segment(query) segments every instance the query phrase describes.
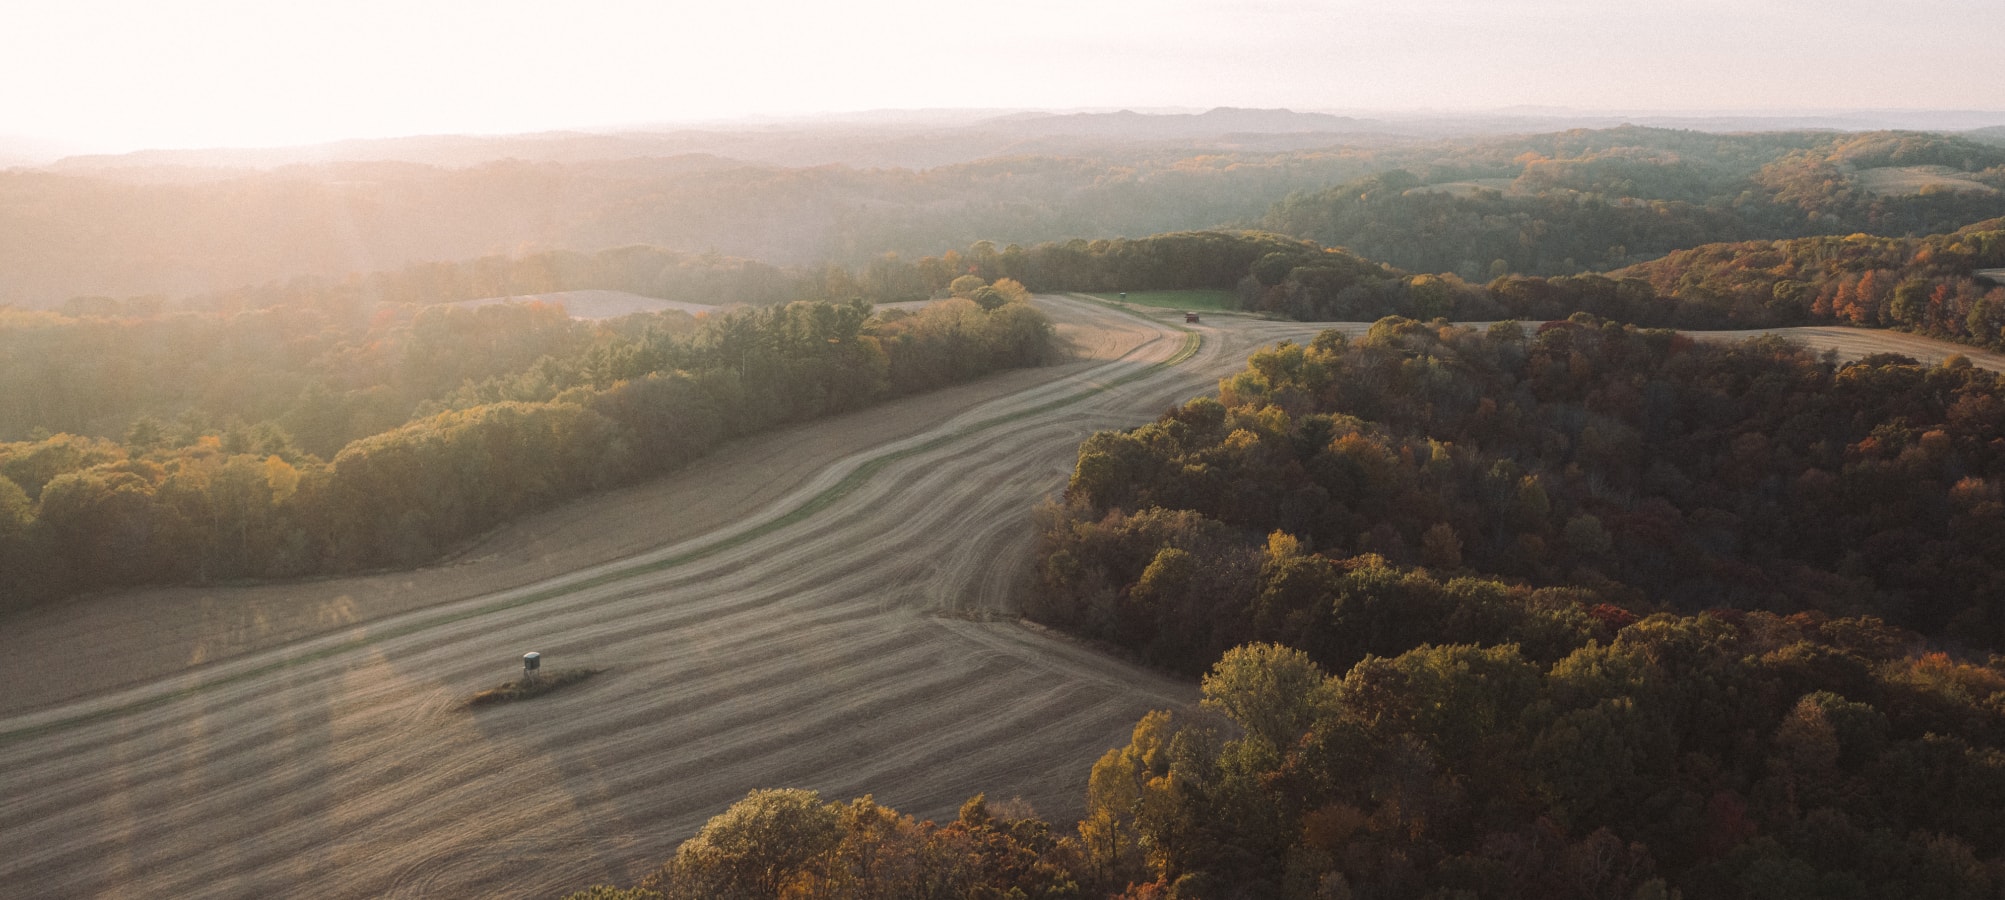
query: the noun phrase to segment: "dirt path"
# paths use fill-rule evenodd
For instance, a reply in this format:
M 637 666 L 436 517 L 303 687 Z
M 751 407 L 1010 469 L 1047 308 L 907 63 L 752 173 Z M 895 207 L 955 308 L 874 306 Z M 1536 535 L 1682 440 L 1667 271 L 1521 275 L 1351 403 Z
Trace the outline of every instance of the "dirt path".
M 1133 425 L 1213 386 L 1262 343 L 1308 337 L 1324 326 L 1208 316 L 1196 348 L 1177 324 L 1151 324 L 1086 302 L 1040 301 L 1087 343 L 1087 362 L 887 409 L 753 442 L 671 479 L 571 506 L 499 532 L 448 567 L 368 578 L 202 592 L 205 602 L 166 592 L 99 600 L 7 630 L 7 641 L 80 655 L 71 675 L 118 690 L 75 690 L 0 721 L 0 896 L 550 896 L 597 881 L 632 882 L 706 819 L 754 787 L 805 786 L 842 798 L 864 793 L 919 816 L 946 816 L 972 792 L 1024 797 L 1059 823 L 1079 814 L 1088 767 L 1146 711 L 1192 701 L 1193 686 L 1125 665 L 1011 621 L 1030 547 L 1029 507 L 1065 482 L 1080 440 L 1095 429 Z M 466 694 L 513 674 L 517 656 L 532 648 L 556 666 L 603 666 L 600 677 L 549 698 L 472 713 L 455 705 Z M 234 610 L 224 622 L 173 622 L 176 602 Z M 356 610 L 352 625 L 293 608 Z M 180 656 L 191 640 L 212 650 L 199 666 Z M 181 649 L 147 657 L 154 642 Z
M 1700 339 L 1730 341 L 1765 334 L 1782 335 L 1817 349 L 1835 349 L 1842 360 L 1854 360 L 1872 353 L 1890 352 L 1909 356 L 1924 364 L 1934 365 L 1951 355 L 1963 355 L 1978 367 L 2005 372 L 2005 355 L 1957 344 L 1901 332 L 1829 326 L 1804 326 L 1762 330 L 1702 332 L 1686 332 Z

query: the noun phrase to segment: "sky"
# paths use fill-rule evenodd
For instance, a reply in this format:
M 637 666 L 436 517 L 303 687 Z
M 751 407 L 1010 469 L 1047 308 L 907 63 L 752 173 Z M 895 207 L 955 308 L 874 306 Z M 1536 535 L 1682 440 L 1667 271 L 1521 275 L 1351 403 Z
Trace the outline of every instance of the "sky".
M 151 147 L 280 146 L 345 138 L 454 133 L 492 134 L 894 109 L 951 108 L 1136 109 L 1241 106 L 1360 112 L 1404 110 L 1477 111 L 1524 106 L 1624 112 L 1771 112 L 1864 109 L 2005 109 L 2005 61 L 1995 0 L 1025 0 L 975 4 L 926 0 L 631 2 L 608 0 L 442 2 L 438 0 L 175 0 L 66 0 L 17 4 L 0 33 L 0 135 L 37 138 L 71 151 L 114 152 Z

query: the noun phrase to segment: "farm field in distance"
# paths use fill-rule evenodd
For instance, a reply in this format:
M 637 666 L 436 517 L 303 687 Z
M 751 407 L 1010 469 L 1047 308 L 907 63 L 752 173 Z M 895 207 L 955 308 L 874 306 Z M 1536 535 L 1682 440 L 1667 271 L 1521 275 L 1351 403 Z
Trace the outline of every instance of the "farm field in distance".
M 484 298 L 457 302 L 454 306 L 473 308 L 497 303 L 540 302 L 561 304 L 572 318 L 593 320 L 608 319 L 643 312 L 674 310 L 695 314 L 713 311 L 718 307 L 701 304 L 648 297 L 623 291 L 603 290 L 576 290 L 517 296 Z

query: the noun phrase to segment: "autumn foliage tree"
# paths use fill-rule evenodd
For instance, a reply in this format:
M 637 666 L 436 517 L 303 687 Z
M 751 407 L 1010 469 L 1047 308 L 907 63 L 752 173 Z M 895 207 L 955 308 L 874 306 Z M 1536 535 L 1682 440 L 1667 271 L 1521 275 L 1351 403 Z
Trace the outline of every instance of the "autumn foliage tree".
M 1422 645 L 1390 657 L 1368 657 L 1341 674 L 1327 673 L 1297 650 L 1252 644 L 1227 652 L 1205 678 L 1200 711 L 1145 717 L 1127 746 L 1112 750 L 1094 767 L 1082 842 L 1090 869 L 1132 878 L 1126 896 L 1240 897 L 1435 896 L 1630 898 L 1892 896 L 1929 884 L 1930 896 L 1981 897 L 1999 889 L 2005 836 L 1992 799 L 2005 787 L 1996 718 L 1975 695 L 1999 677 L 1998 669 L 1907 655 L 1876 621 L 1751 613 L 1735 617 L 1654 615 L 1546 664 L 1527 658 L 1516 645 Z M 1972 716 L 1953 726 L 1909 704 Z
M 1081 897 L 1077 843 L 1061 837 L 1020 803 L 991 804 L 980 794 L 964 803 L 955 819 L 944 824 L 917 820 L 863 797 L 845 803 L 823 802 L 815 791 L 795 790 L 757 790 L 715 817 L 676 850 L 675 857 L 637 887 L 672 900 L 777 900 L 781 898 L 840 898 L 856 900 L 939 897 Z
M 1992 499 L 2004 426 L 2000 376 L 1955 359 L 1934 367 L 1887 355 L 1845 365 L 1774 338 L 1721 346 L 1589 319 L 1477 330 L 1388 318 L 1356 342 L 1329 331 L 1307 345 L 1284 344 L 1255 353 L 1246 370 L 1222 380 L 1218 399 L 1200 398 L 1137 430 L 1097 434 L 1084 443 L 1064 501 L 1047 511 L 1043 587 L 1032 616 L 1130 648 L 1149 661 L 1195 672 L 1230 647 L 1250 641 L 1283 641 L 1340 670 L 1367 654 L 1396 654 L 1421 635 L 1438 640 L 1503 630 L 1529 650 L 1584 627 L 1563 592 L 1583 589 L 1638 610 L 1733 607 L 1871 615 L 1985 648 L 2003 648 L 1993 547 L 2005 536 Z M 1499 595 L 1457 581 L 1466 572 L 1503 576 L 1515 585 Z M 1433 580 L 1387 574 L 1424 563 Z

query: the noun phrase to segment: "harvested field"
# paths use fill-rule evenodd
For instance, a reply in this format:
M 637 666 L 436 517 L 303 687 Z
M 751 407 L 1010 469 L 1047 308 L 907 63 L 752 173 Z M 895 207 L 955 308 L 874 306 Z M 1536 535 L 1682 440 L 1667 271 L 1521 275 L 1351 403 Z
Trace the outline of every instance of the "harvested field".
M 926 299 L 924 300 L 900 301 L 873 304 L 876 310 L 902 310 L 910 312 L 916 312 L 941 300 Z
M 1045 300 L 1091 359 L 1026 376 L 952 411 L 926 397 L 885 410 L 884 428 L 857 428 L 858 449 L 830 453 L 806 429 L 767 447 L 766 478 L 737 483 L 735 503 L 650 485 L 610 500 L 594 500 L 496 535 L 454 565 L 413 573 L 239 589 L 265 604 L 247 623 L 291 605 L 285 593 L 305 589 L 329 602 L 359 593 L 350 582 L 377 582 L 382 609 L 347 626 L 306 615 L 293 631 L 225 630 L 233 646 L 192 667 L 185 656 L 110 675 L 169 622 L 148 619 L 137 597 L 105 598 L 4 629 L 10 646 L 48 646 L 82 657 L 64 671 L 71 697 L 96 681 L 134 685 L 0 719 L 0 839 L 13 851 L 0 858 L 0 895 L 414 896 L 537 895 L 638 876 L 704 820 L 755 786 L 810 786 L 843 797 L 866 792 L 921 815 L 948 815 L 968 794 L 1021 795 L 1060 820 L 1079 812 L 1087 768 L 1147 710 L 1189 702 L 1193 689 L 1009 621 L 1030 544 L 1029 506 L 1063 482 L 1078 441 L 1093 429 L 1136 423 L 1210 385 L 1267 334 L 1209 342 L 1189 359 L 1183 333 L 1077 301 Z M 512 674 L 524 649 L 543 651 L 549 665 L 603 668 L 607 674 L 537 701 L 466 711 L 457 701 Z M 761 468 L 756 452 L 714 459 Z M 624 509 L 627 518 L 597 518 L 592 508 Z M 659 549 L 618 558 L 649 539 Z
M 654 484 L 580 502 L 503 529 L 444 566 L 361 578 L 104 597 L 5 621 L 0 644 L 31 698 L 9 697 L 0 742 L 0 896 L 550 896 L 598 881 L 631 882 L 724 806 L 756 787 L 808 786 L 840 799 L 864 793 L 920 816 L 947 817 L 967 795 L 1022 796 L 1059 823 L 1080 813 L 1088 767 L 1148 710 L 1190 703 L 1195 686 L 1131 666 L 1014 620 L 1032 540 L 1029 507 L 1064 483 L 1080 440 L 1095 429 L 1131 426 L 1214 386 L 1260 345 L 1333 327 L 1218 314 L 1189 336 L 1167 311 L 1140 318 L 1077 299 L 1040 299 L 1080 348 L 1075 363 L 1001 378 L 744 443 Z M 550 666 L 605 669 L 603 675 L 534 701 L 467 710 L 460 700 L 515 673 L 522 652 L 536 649 Z M 1880 338 L 1909 354 L 1907 335 L 1807 328 L 1804 340 Z
M 590 320 L 608 319 L 637 313 L 676 310 L 696 314 L 711 312 L 721 308 L 716 306 L 670 300 L 611 290 L 579 290 L 519 296 L 485 298 L 458 302 L 450 305 L 472 308 L 496 304 L 538 302 L 562 304 L 571 318 Z
M 1410 188 L 1403 193 L 1410 194 L 1433 193 L 1446 194 L 1457 197 L 1469 197 L 1483 191 L 1492 191 L 1509 194 L 1516 192 L 1516 178 L 1498 177 L 1429 184 Z
M 1835 349 L 1841 361 L 1855 360 L 1873 353 L 1891 352 L 1909 356 L 1924 364 L 1933 365 L 1952 355 L 1962 354 L 1978 367 L 2005 372 L 2005 355 L 1901 332 L 1829 326 L 1805 326 L 1762 330 L 1705 332 L 1687 332 L 1698 339 L 1728 341 L 1770 333 L 1782 335 L 1817 349 Z
M 1939 165 L 1870 168 L 1858 171 L 1854 176 L 1860 186 L 1869 192 L 1885 196 L 1913 196 L 1928 190 L 1977 193 L 1991 195 L 1999 193 L 1996 188 L 1976 180 L 1974 174 Z

